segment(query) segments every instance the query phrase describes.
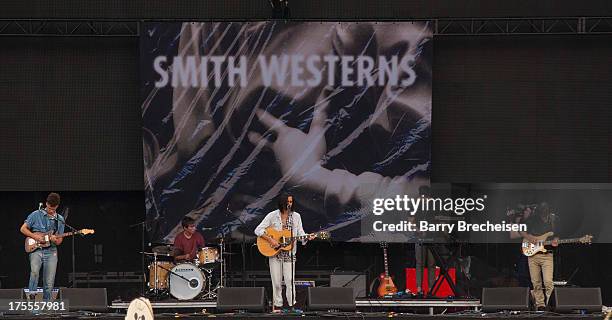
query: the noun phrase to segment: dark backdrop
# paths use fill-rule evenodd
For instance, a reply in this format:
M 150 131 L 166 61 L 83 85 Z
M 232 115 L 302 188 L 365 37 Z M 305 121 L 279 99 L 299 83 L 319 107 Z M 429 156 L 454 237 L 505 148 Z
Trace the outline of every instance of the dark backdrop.
M 437 36 L 434 41 L 433 113 L 432 132 L 432 180 L 438 182 L 612 182 L 611 155 L 612 91 L 607 87 L 612 81 L 612 70 L 608 67 L 612 59 L 612 36 L 571 36 L 451 37 Z M 0 190 L 142 190 L 143 182 L 140 101 L 137 74 L 138 57 L 137 38 L 20 38 L 4 37 L 2 41 L 0 83 L 0 138 Z
M 434 42 L 434 67 L 432 121 L 432 181 L 440 182 L 611 182 L 612 118 L 612 92 L 606 84 L 612 79 L 612 70 L 608 66 L 612 61 L 612 36 L 574 36 L 446 37 L 438 36 Z
M 140 102 L 138 91 L 138 41 L 134 38 L 70 38 L 48 37 L 22 38 L 0 37 L 0 147 L 0 190 L 143 190 L 143 177 Z

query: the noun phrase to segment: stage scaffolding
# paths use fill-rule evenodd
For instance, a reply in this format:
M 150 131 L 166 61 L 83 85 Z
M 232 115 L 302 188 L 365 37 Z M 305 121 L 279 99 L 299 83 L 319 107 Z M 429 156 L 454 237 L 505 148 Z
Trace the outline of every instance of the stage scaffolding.
M 438 18 L 406 20 L 410 21 L 427 21 L 433 25 L 434 36 L 469 36 L 492 35 L 583 35 L 612 34 L 612 17 L 528 17 L 524 18 Z M 103 37 L 140 37 L 142 23 L 155 21 L 172 22 L 180 22 L 185 21 L 176 19 L 146 20 L 78 19 L 0 19 L 0 36 L 22 36 Z M 361 21 L 400 22 L 401 20 L 382 19 L 382 20 L 368 19 L 370 20 L 339 20 L 343 21 Z M 295 19 L 286 21 L 331 21 L 329 20 L 304 20 Z M 213 20 L 217 21 L 231 21 L 229 20 Z M 258 20 L 243 20 L 246 22 Z

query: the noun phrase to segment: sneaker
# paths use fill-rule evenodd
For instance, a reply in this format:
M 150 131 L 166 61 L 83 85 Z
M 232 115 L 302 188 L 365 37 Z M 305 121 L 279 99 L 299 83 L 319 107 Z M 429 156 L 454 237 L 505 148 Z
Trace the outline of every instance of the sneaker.
M 291 307 L 290 310 L 291 313 L 299 314 L 303 314 L 304 313 L 303 310 L 302 310 L 298 308 Z

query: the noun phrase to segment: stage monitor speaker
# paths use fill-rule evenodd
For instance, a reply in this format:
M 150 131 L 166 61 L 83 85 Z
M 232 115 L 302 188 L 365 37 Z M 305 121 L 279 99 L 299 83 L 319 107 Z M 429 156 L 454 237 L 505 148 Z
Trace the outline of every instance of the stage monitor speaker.
M 550 303 L 553 306 L 555 311 L 559 313 L 570 313 L 574 311 L 601 312 L 602 310 L 602 303 L 601 288 L 589 288 L 567 287 L 555 287 Z
M 223 312 L 240 310 L 241 311 L 264 312 L 264 304 L 265 298 L 264 287 L 226 287 L 224 288 L 219 288 L 218 293 L 217 306 L 217 310 Z
M 529 310 L 529 288 L 525 287 L 502 287 L 498 288 L 483 288 L 482 295 L 482 310 L 485 312 L 493 312 L 506 310 L 515 311 L 525 311 Z
M 308 311 L 326 311 L 330 310 L 349 311 L 356 311 L 356 305 L 354 297 L 353 288 L 331 287 L 317 287 L 308 289 Z
M 108 312 L 107 295 L 106 288 L 60 288 L 60 299 L 69 301 L 68 302 L 69 311 L 81 311 L 104 312 Z
M 352 274 L 346 273 L 344 274 L 334 274 L 330 275 L 330 287 L 338 287 L 353 288 L 353 292 L 354 298 L 361 297 L 367 297 L 366 286 L 366 274 Z
M 22 300 L 23 298 L 23 289 L 0 289 L 0 299 L 11 300 Z
M 30 295 L 34 295 L 34 301 L 43 301 L 44 292 L 44 288 L 38 287 L 35 291 L 31 291 L 27 288 L 23 289 L 24 298 L 29 299 Z M 51 294 L 51 299 L 54 300 L 58 299 L 59 295 L 59 288 L 53 288 Z

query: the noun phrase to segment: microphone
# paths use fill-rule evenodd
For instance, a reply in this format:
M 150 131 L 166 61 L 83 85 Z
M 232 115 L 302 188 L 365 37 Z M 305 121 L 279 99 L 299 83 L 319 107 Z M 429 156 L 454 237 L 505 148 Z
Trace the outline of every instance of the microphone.
M 43 205 L 42 201 L 41 203 L 40 201 L 39 204 L 38 210 L 41 210 Z
M 64 220 L 67 220 L 69 215 L 69 211 L 70 211 L 69 207 L 66 207 L 63 213 Z

